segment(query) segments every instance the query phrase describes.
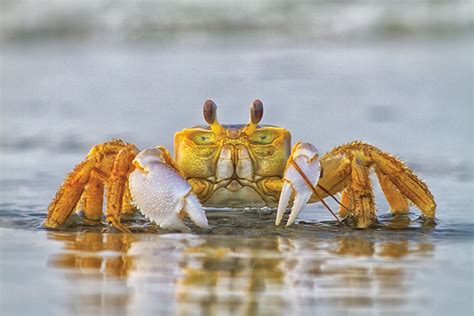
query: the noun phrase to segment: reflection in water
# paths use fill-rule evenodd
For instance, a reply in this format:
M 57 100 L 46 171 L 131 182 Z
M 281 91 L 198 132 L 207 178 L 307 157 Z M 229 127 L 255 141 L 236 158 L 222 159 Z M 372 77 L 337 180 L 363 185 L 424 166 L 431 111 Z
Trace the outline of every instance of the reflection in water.
M 413 260 L 419 261 L 431 256 L 434 250 L 433 244 L 406 240 L 401 241 L 374 242 L 369 239 L 351 235 L 317 240 L 308 238 L 266 237 L 247 237 L 176 234 L 159 235 L 153 234 L 138 234 L 130 235 L 87 232 L 73 234 L 69 233 L 50 232 L 48 238 L 64 242 L 63 250 L 49 259 L 50 267 L 63 271 L 71 290 L 68 308 L 73 312 L 105 313 L 118 311 L 136 314 L 153 313 L 187 315 L 192 314 L 239 315 L 258 314 L 281 315 L 290 312 L 308 314 L 317 311 L 335 311 L 349 308 L 363 311 L 375 306 L 377 310 L 398 311 L 417 311 L 425 299 L 416 290 L 414 282 L 415 270 Z
M 48 266 L 63 269 L 68 272 L 65 276 L 70 288 L 69 298 L 65 303 L 70 311 L 75 314 L 91 314 L 101 312 L 114 312 L 123 311 L 130 303 L 130 295 L 122 280 L 126 280 L 133 266 L 134 258 L 128 254 L 132 241 L 132 236 L 121 234 L 105 234 L 90 232 L 74 234 L 50 232 L 48 238 L 64 242 L 64 250 L 60 253 L 49 258 Z
M 131 244 L 132 237 L 128 235 L 92 233 L 74 234 L 49 233 L 51 238 L 65 242 L 65 250 L 69 251 L 52 257 L 49 263 L 51 266 L 72 269 L 85 275 L 121 278 L 126 278 L 133 262 L 132 258 L 127 253 Z M 118 255 L 113 255 L 106 253 L 110 251 L 118 253 Z

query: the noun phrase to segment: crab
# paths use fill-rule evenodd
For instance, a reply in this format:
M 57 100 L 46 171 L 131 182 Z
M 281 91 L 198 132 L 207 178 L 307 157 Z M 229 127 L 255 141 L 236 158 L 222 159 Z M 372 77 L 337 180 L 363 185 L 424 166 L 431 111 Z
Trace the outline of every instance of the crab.
M 436 203 L 426 184 L 415 175 L 402 161 L 376 147 L 360 141 L 355 141 L 336 147 L 322 156 L 311 143 L 298 142 L 291 147 L 291 134 L 286 128 L 269 125 L 259 125 L 263 115 L 263 103 L 257 99 L 252 102 L 250 108 L 250 119 L 247 124 L 233 125 L 221 125 L 217 119 L 217 105 L 208 99 L 203 106 L 204 119 L 209 124 L 184 129 L 174 135 L 174 159 L 166 148 L 160 146 L 139 151 L 135 145 L 118 140 L 114 140 L 96 145 L 91 149 L 86 158 L 69 173 L 50 204 L 44 226 L 50 228 L 57 228 L 64 224 L 75 210 L 81 209 L 87 219 L 100 221 L 102 217 L 103 198 L 106 197 L 106 221 L 122 232 L 129 233 L 129 229 L 121 221 L 121 214 L 133 214 L 138 209 L 148 218 L 162 228 L 189 232 L 189 228 L 181 221 L 187 215 L 198 227 L 209 228 L 204 208 L 269 208 L 276 209 L 275 225 L 280 225 L 287 208 L 292 208 L 285 226 L 293 224 L 307 203 L 321 202 L 332 212 L 324 198 L 334 198 L 339 205 L 339 216 L 350 221 L 356 228 L 367 228 L 378 221 L 370 175 L 371 171 L 375 172 L 392 214 L 406 214 L 411 203 L 421 210 L 423 217 L 431 219 L 435 217 Z M 336 196 L 340 192 L 340 201 Z

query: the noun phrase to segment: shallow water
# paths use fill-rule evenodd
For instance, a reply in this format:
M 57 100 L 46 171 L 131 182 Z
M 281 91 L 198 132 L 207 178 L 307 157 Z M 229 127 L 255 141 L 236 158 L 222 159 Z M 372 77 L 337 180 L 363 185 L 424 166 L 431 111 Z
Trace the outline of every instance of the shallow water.
M 198 16 L 190 26 L 172 26 L 178 41 L 102 43 L 95 34 L 114 31 L 98 29 L 88 40 L 50 42 L 47 35 L 44 43 L 21 41 L 4 42 L 1 48 L 0 229 L 0 312 L 5 315 L 46 314 L 111 314 L 246 315 L 313 314 L 344 315 L 348 314 L 473 315 L 474 290 L 474 217 L 472 213 L 474 183 L 472 86 L 474 70 L 472 32 L 439 38 L 410 36 L 371 39 L 374 34 L 363 33 L 359 41 L 346 40 L 361 29 L 356 28 L 341 37 L 334 27 L 321 37 L 287 35 L 275 38 L 271 27 L 256 37 L 208 30 Z M 406 217 L 392 218 L 376 185 L 380 224 L 368 231 L 337 226 L 321 205 L 308 206 L 291 228 L 274 227 L 274 213 L 241 211 L 207 213 L 213 230 L 207 232 L 193 227 L 193 234 L 182 234 L 161 230 L 138 215 L 126 221 L 134 233 L 126 236 L 104 226 L 91 226 L 74 217 L 66 229 L 51 232 L 41 227 L 48 204 L 66 173 L 83 158 L 92 145 L 118 136 L 143 148 L 160 144 L 171 149 L 173 132 L 202 123 L 201 108 L 204 99 L 213 98 L 219 106 L 218 117 L 222 123 L 239 123 L 248 121 L 248 103 L 257 96 L 265 102 L 264 123 L 281 125 L 291 130 L 294 140 L 311 141 L 323 152 L 348 141 L 360 138 L 403 158 L 429 184 L 438 204 L 436 224 L 420 222 L 416 208 Z M 301 28 L 314 12 L 327 16 L 311 6 L 293 13 Z M 421 23 L 425 32 L 438 23 L 422 15 L 405 23 Z M 33 36 L 10 21 L 2 39 L 16 32 Z M 193 39 L 192 26 L 209 37 Z M 463 19 L 448 19 L 436 9 L 438 19 L 448 23 Z M 123 29 L 121 35 L 133 37 L 135 30 Z M 38 12 L 37 24 L 49 22 Z M 465 28 L 457 24 L 449 29 L 451 33 Z M 278 26 L 281 11 L 272 11 Z M 398 6 L 387 8 L 396 18 Z M 27 5 L 7 15 L 21 14 Z M 261 29 L 257 22 L 251 27 Z
M 198 231 L 192 234 L 176 234 L 157 231 L 154 225 L 144 224 L 139 218 L 132 221 L 135 233 L 130 235 L 108 232 L 104 233 L 98 228 L 75 227 L 75 231 L 46 231 L 33 227 L 44 217 L 37 214 L 24 214 L 22 222 L 31 224 L 29 228 L 2 228 L 12 225 L 11 218 L 2 221 L 0 250 L 2 254 L 2 310 L 7 314 L 57 313 L 124 314 L 176 314 L 180 315 L 221 314 L 241 315 L 256 314 L 272 315 L 287 314 L 313 314 L 319 311 L 328 314 L 376 314 L 444 314 L 467 315 L 471 312 L 472 282 L 472 224 L 449 224 L 442 221 L 435 227 L 418 223 L 415 217 L 394 219 L 382 215 L 380 227 L 366 231 L 336 226 L 330 222 L 315 222 L 305 218 L 308 214 L 295 226 L 287 229 L 273 227 L 274 214 L 232 213 L 209 213 L 212 230 L 208 235 Z M 29 299 L 29 304 L 22 304 L 25 297 Z M 149 232 L 137 233 L 138 229 Z

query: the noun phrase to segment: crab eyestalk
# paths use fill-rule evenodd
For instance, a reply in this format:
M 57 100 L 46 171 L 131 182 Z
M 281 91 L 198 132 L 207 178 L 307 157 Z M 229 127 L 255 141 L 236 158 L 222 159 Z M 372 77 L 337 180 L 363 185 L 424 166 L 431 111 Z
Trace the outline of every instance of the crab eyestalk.
M 261 100 L 257 99 L 256 99 L 251 103 L 250 110 L 250 120 L 245 129 L 245 133 L 249 136 L 254 133 L 258 126 L 258 124 L 261 120 L 263 116 L 263 104 Z
M 205 121 L 208 123 L 211 129 L 214 133 L 216 135 L 220 135 L 224 133 L 224 129 L 217 119 L 217 107 L 213 100 L 206 100 L 203 107 L 203 113 Z

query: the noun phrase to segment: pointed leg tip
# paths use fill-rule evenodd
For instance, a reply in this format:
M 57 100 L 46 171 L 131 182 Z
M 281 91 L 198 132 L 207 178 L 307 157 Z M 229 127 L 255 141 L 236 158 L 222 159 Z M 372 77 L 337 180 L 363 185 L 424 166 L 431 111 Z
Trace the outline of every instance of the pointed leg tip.
M 56 224 L 58 223 L 56 222 L 48 219 L 44 221 L 42 225 L 45 228 L 56 228 L 60 225 Z
M 111 216 L 106 219 L 109 224 L 110 224 L 117 229 L 122 233 L 129 234 L 133 233 L 132 232 L 120 222 L 120 218 L 116 218 Z
M 127 234 L 131 234 L 132 233 L 130 229 L 129 231 L 129 229 L 124 227 L 122 231 L 121 229 L 121 232 Z
M 122 224 L 116 225 L 114 223 L 114 227 L 118 229 L 121 233 L 127 234 L 131 234 L 132 233 L 131 230 L 126 227 Z

